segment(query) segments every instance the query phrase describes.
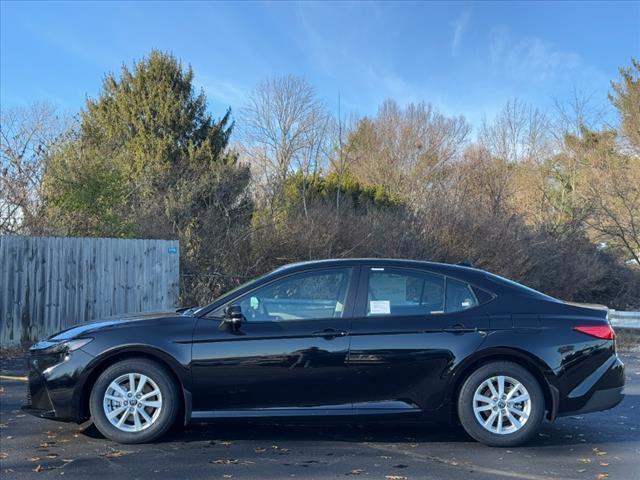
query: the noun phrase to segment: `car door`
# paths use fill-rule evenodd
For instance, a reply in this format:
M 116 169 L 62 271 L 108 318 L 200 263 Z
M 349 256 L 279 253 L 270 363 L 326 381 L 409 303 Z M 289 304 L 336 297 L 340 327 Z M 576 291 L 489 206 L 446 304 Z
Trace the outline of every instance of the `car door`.
M 289 274 L 231 300 L 205 318 L 199 320 L 195 329 L 192 358 L 193 392 L 193 411 L 264 409 L 273 408 L 285 409 L 332 408 L 351 410 L 349 394 L 345 390 L 349 341 L 349 323 L 353 309 L 358 269 L 347 266 L 338 268 L 326 268 Z M 237 329 L 226 328 L 223 320 L 224 308 L 230 305 L 240 306 L 245 318 Z
M 407 411 L 436 409 L 443 403 L 447 374 L 460 358 L 464 358 L 479 347 L 485 335 L 482 330 L 488 328 L 488 317 L 477 308 L 479 303 L 470 285 L 459 280 L 420 269 L 369 266 L 363 267 L 351 329 L 351 344 L 348 362 L 351 372 L 354 409 L 360 413 L 366 413 L 369 409 Z

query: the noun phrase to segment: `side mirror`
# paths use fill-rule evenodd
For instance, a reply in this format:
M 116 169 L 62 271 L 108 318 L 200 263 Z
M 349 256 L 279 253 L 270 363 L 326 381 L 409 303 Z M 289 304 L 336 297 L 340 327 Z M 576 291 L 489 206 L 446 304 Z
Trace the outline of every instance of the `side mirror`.
M 225 308 L 223 323 L 229 326 L 233 331 L 237 331 L 240 327 L 242 323 L 246 321 L 246 319 L 242 312 L 240 305 L 231 305 Z

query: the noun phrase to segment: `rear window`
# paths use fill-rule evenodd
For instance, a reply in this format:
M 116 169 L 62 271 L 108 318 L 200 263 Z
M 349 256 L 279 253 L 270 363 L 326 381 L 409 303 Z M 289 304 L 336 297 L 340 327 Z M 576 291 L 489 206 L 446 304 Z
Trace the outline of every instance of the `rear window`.
M 386 315 L 399 316 L 423 316 L 458 312 L 478 306 L 480 302 L 473 289 L 469 284 L 459 280 L 428 272 L 424 272 L 394 268 L 372 268 L 369 274 L 367 304 L 367 316 L 382 316 Z
M 367 308 L 367 315 L 371 316 L 384 315 L 427 315 L 444 312 L 444 277 L 424 272 L 387 268 L 371 268 L 369 276 Z
M 558 302 L 560 301 L 552 297 L 536 290 L 519 283 L 489 272 L 484 272 L 487 279 L 497 284 L 512 290 L 518 290 L 533 297 L 536 297 L 547 300 L 552 300 Z

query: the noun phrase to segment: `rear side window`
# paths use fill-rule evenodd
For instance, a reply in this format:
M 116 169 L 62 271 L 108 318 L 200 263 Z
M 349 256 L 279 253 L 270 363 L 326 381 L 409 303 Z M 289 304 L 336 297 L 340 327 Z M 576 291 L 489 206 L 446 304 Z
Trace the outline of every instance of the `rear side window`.
M 394 315 L 426 315 L 444 313 L 444 277 L 430 273 L 387 268 L 372 268 L 369 273 L 367 307 L 367 316 Z
M 446 298 L 445 309 L 446 313 L 452 313 L 468 309 L 477 306 L 478 302 L 471 287 L 465 283 L 451 278 L 447 278 L 446 287 Z

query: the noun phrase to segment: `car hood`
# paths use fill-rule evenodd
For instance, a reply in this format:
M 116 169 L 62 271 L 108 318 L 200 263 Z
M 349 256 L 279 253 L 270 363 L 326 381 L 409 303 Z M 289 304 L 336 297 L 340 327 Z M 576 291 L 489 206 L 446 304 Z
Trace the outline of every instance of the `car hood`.
M 117 325 L 120 326 L 146 320 L 159 320 L 170 317 L 178 317 L 181 315 L 173 311 L 163 311 L 159 312 L 147 312 L 114 316 L 103 319 L 81 324 L 75 326 L 57 333 L 50 337 L 46 342 L 53 343 L 68 340 L 82 336 Z

